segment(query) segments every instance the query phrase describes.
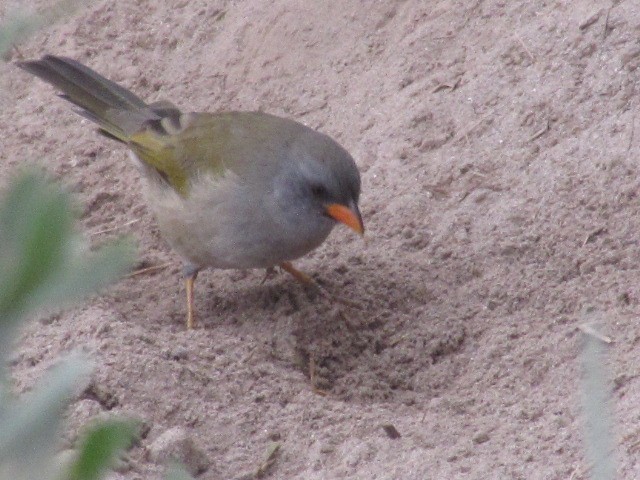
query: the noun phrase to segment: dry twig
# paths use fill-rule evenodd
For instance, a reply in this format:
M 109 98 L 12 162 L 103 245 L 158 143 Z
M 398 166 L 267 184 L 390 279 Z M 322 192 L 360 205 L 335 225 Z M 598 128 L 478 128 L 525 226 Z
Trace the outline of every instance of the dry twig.
M 550 121 L 551 120 L 547 119 L 544 127 L 531 136 L 528 140 L 528 142 L 534 141 L 543 135 L 550 130 Z
M 613 343 L 613 340 L 609 337 L 597 331 L 592 325 L 588 324 L 582 324 L 578 326 L 579 330 L 588 335 L 608 345 Z
M 152 272 L 153 272 L 164 269 L 172 265 L 172 261 L 167 263 L 143 268 L 132 272 L 127 275 L 126 278 L 130 278 L 136 276 L 146 274 Z
M 137 218 L 127 222 L 123 224 L 117 225 L 112 227 L 108 227 L 101 230 L 99 230 L 90 234 L 91 236 L 95 236 L 119 230 L 125 227 L 129 226 L 138 222 L 142 219 L 141 218 Z

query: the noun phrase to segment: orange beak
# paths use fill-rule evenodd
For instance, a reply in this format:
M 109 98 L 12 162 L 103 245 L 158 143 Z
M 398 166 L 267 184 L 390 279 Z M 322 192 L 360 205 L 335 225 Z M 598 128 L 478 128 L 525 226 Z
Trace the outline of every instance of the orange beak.
M 353 208 L 349 208 L 343 205 L 335 203 L 326 205 L 326 213 L 332 218 L 339 222 L 344 224 L 361 235 L 364 235 L 364 227 L 361 215 L 357 207 L 354 204 Z

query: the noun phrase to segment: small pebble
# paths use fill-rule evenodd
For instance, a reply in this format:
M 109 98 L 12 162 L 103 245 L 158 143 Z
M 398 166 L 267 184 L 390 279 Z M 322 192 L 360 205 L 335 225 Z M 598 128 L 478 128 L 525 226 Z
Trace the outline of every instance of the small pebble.
M 396 439 L 401 438 L 401 435 L 397 429 L 391 424 L 383 424 L 382 427 L 388 437 L 392 439 Z
M 480 433 L 476 435 L 472 439 L 474 444 L 481 444 L 487 442 L 490 438 L 488 434 L 486 433 Z

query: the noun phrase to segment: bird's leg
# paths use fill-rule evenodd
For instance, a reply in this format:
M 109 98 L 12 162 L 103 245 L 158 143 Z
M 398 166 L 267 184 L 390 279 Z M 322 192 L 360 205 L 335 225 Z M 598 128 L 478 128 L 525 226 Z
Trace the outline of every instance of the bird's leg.
M 279 264 L 281 268 L 293 276 L 297 280 L 302 283 L 306 285 L 313 285 L 318 287 L 317 283 L 313 279 L 312 277 L 303 272 L 298 270 L 289 262 L 283 262 Z
M 195 320 L 194 317 L 194 285 L 200 268 L 192 265 L 186 265 L 183 270 L 185 281 L 186 290 L 187 298 L 187 329 L 193 329 Z
M 326 297 L 331 297 L 331 294 L 323 287 L 315 281 L 312 277 L 301 271 L 297 269 L 289 262 L 283 262 L 279 264 L 282 269 L 294 277 L 297 281 L 301 283 L 307 288 L 315 295 L 320 295 Z
M 266 269 L 265 274 L 260 284 L 264 284 L 267 280 L 271 278 L 276 274 L 275 267 L 269 267 L 267 268 Z
M 362 310 L 362 306 L 358 303 L 342 297 L 331 292 L 319 284 L 310 276 L 303 272 L 298 270 L 289 262 L 283 262 L 278 265 L 284 270 L 290 274 L 297 280 L 303 284 L 313 287 L 318 292 L 322 295 L 346 306 Z

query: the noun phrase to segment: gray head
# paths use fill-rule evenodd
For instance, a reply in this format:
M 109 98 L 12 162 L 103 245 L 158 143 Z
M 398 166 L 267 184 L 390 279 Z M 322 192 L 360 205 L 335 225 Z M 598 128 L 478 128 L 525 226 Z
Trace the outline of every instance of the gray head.
M 327 229 L 327 234 L 336 222 L 341 222 L 362 235 L 364 229 L 358 205 L 360 190 L 360 176 L 355 163 L 350 154 L 336 142 L 329 137 L 305 127 L 301 134 L 292 141 L 288 150 L 289 157 L 287 164 L 296 168 L 287 168 L 286 180 L 282 187 L 283 198 L 291 212 Z

